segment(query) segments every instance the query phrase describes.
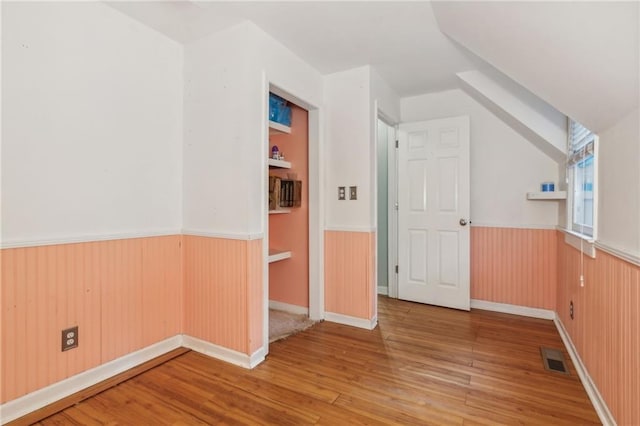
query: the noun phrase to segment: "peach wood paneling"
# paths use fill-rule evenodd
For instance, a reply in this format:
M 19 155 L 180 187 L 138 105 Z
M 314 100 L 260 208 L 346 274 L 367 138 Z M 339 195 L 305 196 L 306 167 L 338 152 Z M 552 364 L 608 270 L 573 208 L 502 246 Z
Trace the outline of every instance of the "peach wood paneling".
M 181 328 L 180 269 L 180 236 L 167 236 L 21 248 L 3 249 L 1 253 L 2 269 L 1 327 L 2 331 L 1 399 L 3 403 L 69 377 L 135 350 L 179 333 Z M 79 348 L 61 353 L 61 330 L 74 325 L 79 326 Z
M 192 236 L 184 236 L 183 264 L 184 278 L 184 334 L 249 355 L 251 350 L 261 346 L 262 321 L 261 308 L 257 305 L 262 302 L 261 295 L 262 255 L 261 240 L 250 241 Z M 252 309 L 259 309 L 255 316 L 248 311 Z
M 287 260 L 270 264 L 269 269 L 269 299 L 281 302 L 305 307 L 309 307 L 309 266 L 308 243 L 309 228 L 308 211 L 308 112 L 302 108 L 292 105 L 292 130 L 291 134 L 270 135 L 270 148 L 276 144 L 292 165 L 292 169 L 270 169 L 269 174 L 285 178 L 292 172 L 298 176 L 295 178 L 302 181 L 302 201 L 300 207 L 292 208 L 290 214 L 269 215 L 269 247 L 276 249 L 292 251 L 292 257 Z
M 375 233 L 367 232 L 325 231 L 325 311 L 370 320 L 374 317 L 376 292 L 375 283 Z
M 557 230 L 480 227 L 471 227 L 471 298 L 480 300 L 554 310 L 556 305 L 557 255 Z
M 640 335 L 640 268 L 612 255 L 598 250 L 595 259 L 581 255 L 579 251 L 564 242 L 563 236 L 559 233 L 558 244 L 558 266 L 557 311 L 583 362 L 618 424 L 623 425 L 636 425 L 640 424 Z M 569 304 L 572 300 L 574 304 L 574 319 L 569 317 Z M 584 275 L 584 286 L 580 286 L 580 274 Z

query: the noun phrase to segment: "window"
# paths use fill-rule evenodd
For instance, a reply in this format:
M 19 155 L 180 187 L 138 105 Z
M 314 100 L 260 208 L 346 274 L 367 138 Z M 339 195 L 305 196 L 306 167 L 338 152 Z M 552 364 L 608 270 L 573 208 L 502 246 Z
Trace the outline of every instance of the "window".
M 598 136 L 576 121 L 569 120 L 568 154 L 567 171 L 569 203 L 568 215 L 569 229 L 591 239 L 595 239 L 596 215 L 596 207 L 597 149 Z

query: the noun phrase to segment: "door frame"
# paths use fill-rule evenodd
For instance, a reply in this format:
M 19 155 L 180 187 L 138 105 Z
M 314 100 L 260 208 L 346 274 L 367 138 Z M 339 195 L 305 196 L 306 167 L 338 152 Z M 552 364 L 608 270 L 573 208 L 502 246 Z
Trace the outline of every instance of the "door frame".
M 325 315 L 324 302 L 324 231 L 321 225 L 324 221 L 324 203 L 322 195 L 324 190 L 324 175 L 322 142 L 322 111 L 319 107 L 285 89 L 276 81 L 271 79 L 263 71 L 263 109 L 262 118 L 264 159 L 268 158 L 269 152 L 269 127 L 268 122 L 269 100 L 269 91 L 307 110 L 308 114 L 308 187 L 309 244 L 308 248 L 309 274 L 308 280 L 309 292 L 309 305 L 308 316 L 314 320 L 323 320 Z M 262 278 L 263 300 L 263 341 L 262 350 L 265 356 L 269 353 L 269 265 L 268 261 L 269 227 L 268 201 L 269 181 L 269 170 L 267 161 L 263 161 L 262 203 L 264 211 L 262 215 L 264 235 L 263 240 L 263 269 Z
M 395 269 L 398 259 L 398 224 L 397 197 L 397 182 L 398 160 L 396 143 L 398 135 L 397 133 L 399 124 L 382 110 L 377 101 L 375 103 L 376 119 L 380 120 L 386 124 L 392 132 L 387 139 L 387 191 L 388 197 L 387 216 L 388 224 L 387 228 L 388 246 L 388 253 L 386 261 L 388 264 L 388 286 L 387 295 L 392 298 L 397 298 L 398 290 L 398 276 Z M 376 144 L 378 143 L 377 124 L 376 122 L 375 131 L 375 138 Z M 378 253 L 377 248 L 377 238 L 376 241 L 376 263 L 383 260 L 377 258 Z M 377 206 L 377 186 L 376 184 L 375 199 L 375 205 Z M 378 171 L 376 166 L 375 173 L 375 182 L 377 182 Z M 376 229 L 378 229 L 377 207 L 376 208 Z M 378 280 L 376 267 L 376 290 Z M 373 163 L 377 165 L 377 160 Z

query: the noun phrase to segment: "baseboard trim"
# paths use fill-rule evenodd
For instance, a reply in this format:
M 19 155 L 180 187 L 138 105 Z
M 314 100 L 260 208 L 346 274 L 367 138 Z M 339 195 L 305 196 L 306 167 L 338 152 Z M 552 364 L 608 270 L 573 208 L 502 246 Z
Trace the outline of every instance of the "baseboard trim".
M 345 315 L 336 313 L 329 312 L 325 312 L 325 320 L 327 321 L 341 324 L 369 330 L 373 330 L 377 325 L 377 316 L 376 316 L 370 320 Z
M 185 347 L 200 353 L 244 368 L 251 369 L 264 360 L 264 354 L 262 354 L 262 358 L 260 358 L 260 353 L 263 349 L 257 350 L 255 354 L 249 355 L 227 348 L 193 337 L 184 334 L 182 344 Z
M 273 300 L 269 300 L 269 308 L 272 309 L 286 312 L 301 315 L 308 315 L 310 310 L 306 307 L 295 305 Z
M 377 289 L 377 294 L 382 295 L 388 296 L 388 287 L 386 286 L 378 286 Z
M 557 317 L 555 311 L 551 310 L 509 304 L 473 299 L 471 299 L 471 308 L 511 314 L 542 319 L 553 320 Z
M 0 406 L 0 415 L 1 423 L 4 424 L 16 419 L 20 418 L 69 396 L 82 391 L 146 362 L 163 355 L 182 346 L 182 335 L 177 335 L 147 347 L 68 378 L 8 402 Z
M 599 392 L 595 384 L 591 378 L 574 345 L 559 316 L 556 314 L 554 318 L 554 322 L 564 344 L 569 354 L 584 387 L 603 425 L 608 426 L 615 426 L 616 422 L 606 403 Z

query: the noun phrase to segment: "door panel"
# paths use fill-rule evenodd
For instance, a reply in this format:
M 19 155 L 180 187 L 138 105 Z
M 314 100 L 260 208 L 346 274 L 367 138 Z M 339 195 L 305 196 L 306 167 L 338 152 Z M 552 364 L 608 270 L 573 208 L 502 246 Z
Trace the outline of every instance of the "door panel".
M 400 125 L 398 157 L 398 242 L 399 269 L 398 280 L 398 297 L 402 299 L 461 309 L 469 310 L 470 302 L 469 267 L 469 226 L 461 225 L 460 220 L 469 221 L 470 207 L 469 198 L 469 117 L 448 118 Z

